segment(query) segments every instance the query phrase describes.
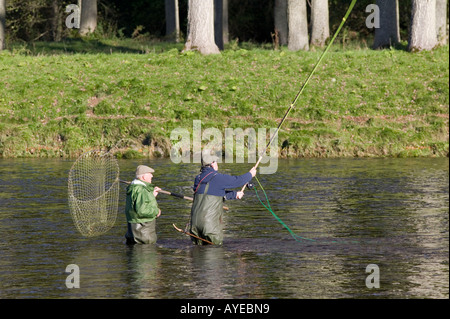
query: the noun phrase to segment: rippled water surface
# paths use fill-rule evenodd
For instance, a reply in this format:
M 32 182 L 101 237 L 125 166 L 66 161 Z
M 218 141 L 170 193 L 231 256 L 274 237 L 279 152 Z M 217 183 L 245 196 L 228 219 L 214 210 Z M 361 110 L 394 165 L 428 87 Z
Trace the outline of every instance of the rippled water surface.
M 243 200 L 225 202 L 230 208 L 225 217 L 225 238 L 223 247 L 193 247 L 188 237 L 175 231 L 172 222 L 183 228 L 189 220 L 190 202 L 162 194 L 157 197 L 163 213 L 157 221 L 158 244 L 151 246 L 125 246 L 126 223 L 124 214 L 125 188 L 121 185 L 118 217 L 114 226 L 107 234 L 91 238 L 82 237 L 75 228 L 68 208 L 67 193 L 67 176 L 73 161 L 65 160 L 31 159 L 0 160 L 0 298 L 424 298 L 449 298 L 449 160 L 445 159 L 326 159 L 280 160 L 277 175 L 259 175 L 273 210 L 292 231 L 304 238 L 298 241 L 260 204 L 253 190 L 247 190 Z M 174 165 L 170 160 L 119 161 L 121 179 L 130 180 L 138 163 L 155 167 L 154 183 L 167 190 L 192 196 L 191 184 L 198 171 L 197 164 Z M 80 268 L 80 288 L 67 289 L 65 267 L 74 263 Z M 370 264 L 378 265 L 380 287 L 369 289 L 366 285 L 366 267 Z M 241 174 L 250 168 L 251 164 L 222 164 L 219 171 L 231 174 Z

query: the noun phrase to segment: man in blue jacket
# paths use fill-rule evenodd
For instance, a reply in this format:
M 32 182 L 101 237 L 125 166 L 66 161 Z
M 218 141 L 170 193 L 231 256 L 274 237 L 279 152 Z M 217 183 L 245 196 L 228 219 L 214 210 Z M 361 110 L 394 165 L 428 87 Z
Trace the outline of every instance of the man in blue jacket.
M 202 157 L 202 164 L 201 173 L 196 176 L 194 183 L 194 199 L 191 211 L 191 225 L 190 232 L 217 245 L 222 245 L 223 241 L 223 222 L 222 218 L 223 212 L 223 200 L 240 199 L 244 196 L 244 192 L 228 190 L 237 187 L 241 187 L 249 182 L 256 174 L 256 169 L 254 166 L 248 173 L 238 176 L 234 176 L 218 173 L 218 168 L 217 157 L 207 155 Z M 199 245 L 205 244 L 204 241 L 191 237 L 194 244 Z

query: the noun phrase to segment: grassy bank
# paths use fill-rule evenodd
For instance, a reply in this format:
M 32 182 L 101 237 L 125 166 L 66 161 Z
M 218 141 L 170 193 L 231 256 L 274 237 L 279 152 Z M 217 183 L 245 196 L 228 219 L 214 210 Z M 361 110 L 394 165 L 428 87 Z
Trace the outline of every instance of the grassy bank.
M 84 50 L 66 44 L 62 47 L 38 51 L 24 47 L 0 53 L 0 157 L 72 157 L 92 148 L 109 148 L 124 138 L 119 148 L 124 156 L 168 156 L 170 148 L 170 132 L 176 128 L 185 128 L 192 131 L 193 120 L 202 119 L 202 128 L 214 127 L 224 132 L 225 128 L 270 128 L 276 126 L 320 55 L 321 50 L 306 52 L 275 51 L 262 48 L 243 49 L 235 46 L 218 55 L 204 56 L 191 52 L 181 53 L 180 46 L 167 46 L 131 48 L 119 43 L 112 43 L 95 50 L 91 48 L 80 54 Z M 433 51 L 413 54 L 400 50 L 343 49 L 337 45 L 328 53 L 279 134 L 280 155 L 288 157 L 389 156 L 448 156 L 449 140 L 449 53 L 448 46 Z M 93 44 L 75 43 L 81 47 Z

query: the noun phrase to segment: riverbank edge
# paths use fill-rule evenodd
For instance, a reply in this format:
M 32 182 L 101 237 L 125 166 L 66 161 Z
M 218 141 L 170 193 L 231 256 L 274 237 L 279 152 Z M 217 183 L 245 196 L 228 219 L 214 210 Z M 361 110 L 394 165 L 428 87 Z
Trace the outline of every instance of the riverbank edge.
M 302 148 L 298 145 L 291 145 L 287 139 L 278 142 L 276 149 L 276 157 L 282 159 L 319 158 L 415 158 L 419 157 L 426 158 L 440 158 L 449 157 L 449 144 L 440 142 L 419 146 L 412 146 L 397 145 L 393 143 L 388 143 L 380 145 L 368 145 L 355 144 L 351 147 L 341 147 L 334 141 L 323 144 L 317 144 L 312 147 L 306 148 Z M 63 143 L 58 147 L 46 145 L 30 145 L 20 152 L 4 154 L 0 153 L 0 159 L 23 158 L 57 158 L 74 159 L 86 152 L 94 150 L 100 150 L 113 153 L 117 159 L 141 159 L 172 158 L 181 157 L 181 149 L 176 149 L 177 146 L 168 138 L 163 136 L 159 136 L 149 141 L 144 139 L 144 141 L 128 138 L 118 138 L 114 144 L 110 145 L 99 145 L 82 148 L 76 151 L 72 150 L 68 151 Z M 249 153 L 248 149 L 246 146 L 244 150 L 240 149 L 239 154 L 243 154 L 243 159 L 248 160 L 249 156 L 253 158 L 259 158 L 259 149 Z M 222 150 L 216 151 L 216 154 L 225 158 L 227 151 L 224 144 Z M 183 151 L 188 153 L 189 158 L 192 159 L 194 153 L 192 148 Z M 237 153 L 235 144 L 232 153 L 233 161 Z M 266 156 L 274 156 L 268 149 Z M 173 152 L 178 152 L 176 156 Z

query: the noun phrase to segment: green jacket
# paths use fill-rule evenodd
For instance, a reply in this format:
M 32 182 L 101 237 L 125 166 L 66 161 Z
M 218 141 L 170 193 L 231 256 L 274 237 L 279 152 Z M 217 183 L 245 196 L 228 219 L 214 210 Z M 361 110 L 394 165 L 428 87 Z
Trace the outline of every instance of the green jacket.
M 154 189 L 154 185 L 137 179 L 136 179 L 127 187 L 126 196 L 126 203 L 125 212 L 128 223 L 144 223 L 152 221 L 155 219 L 159 212 L 159 210 L 155 196 L 153 194 Z

